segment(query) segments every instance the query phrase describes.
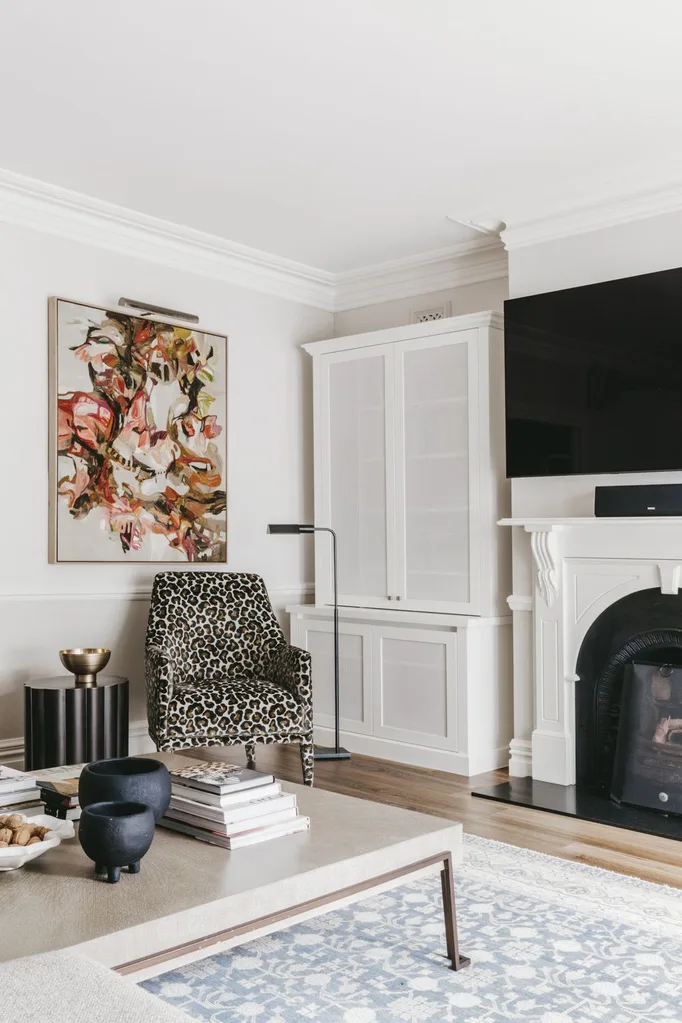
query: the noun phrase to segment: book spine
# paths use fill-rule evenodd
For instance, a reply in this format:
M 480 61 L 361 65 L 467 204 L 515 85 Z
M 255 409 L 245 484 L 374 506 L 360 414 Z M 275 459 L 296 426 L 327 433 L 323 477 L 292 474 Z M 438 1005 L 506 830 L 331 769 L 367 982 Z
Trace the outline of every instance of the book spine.
M 70 809 L 45 805 L 44 811 L 46 815 L 65 820 L 78 820 L 81 815 L 81 811 L 80 807 Z
M 44 801 L 47 805 L 53 806 L 55 808 L 73 808 L 79 806 L 77 796 L 63 796 L 52 790 L 40 789 L 40 799 Z
M 195 828 L 208 830 L 216 834 L 229 836 L 267 826 L 273 826 L 288 820 L 294 819 L 299 813 L 294 805 L 282 810 L 228 824 L 211 820 L 170 808 L 166 813 L 166 817 L 185 823 Z
M 0 794 L 0 805 L 7 808 L 20 805 L 40 798 L 40 789 L 33 788 L 14 793 L 6 793 Z
M 235 850 L 279 838 L 309 830 L 310 826 L 310 818 L 298 816 L 287 825 L 282 825 L 269 828 L 263 828 L 237 835 L 228 838 L 228 848 Z
M 228 849 L 226 836 L 215 835 L 213 832 L 198 829 L 163 815 L 157 823 L 159 825 L 193 838 Z
M 26 813 L 27 810 L 31 810 L 36 806 L 42 806 L 43 804 L 40 799 L 33 799 L 25 803 L 14 803 L 10 806 L 0 806 L 0 815 L 4 817 L 9 816 L 13 813 Z

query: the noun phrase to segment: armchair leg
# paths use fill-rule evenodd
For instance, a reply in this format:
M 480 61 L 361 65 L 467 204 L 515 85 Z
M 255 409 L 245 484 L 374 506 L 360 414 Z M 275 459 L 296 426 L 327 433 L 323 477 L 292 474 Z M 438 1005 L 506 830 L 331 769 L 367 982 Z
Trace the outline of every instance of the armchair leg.
M 313 735 L 312 732 L 301 738 L 300 743 L 300 751 L 304 785 L 309 786 L 313 786 L 314 778 L 314 750 Z
M 255 749 L 256 743 L 253 741 L 249 741 L 245 743 L 247 767 L 251 768 L 255 768 L 256 764 L 255 755 Z

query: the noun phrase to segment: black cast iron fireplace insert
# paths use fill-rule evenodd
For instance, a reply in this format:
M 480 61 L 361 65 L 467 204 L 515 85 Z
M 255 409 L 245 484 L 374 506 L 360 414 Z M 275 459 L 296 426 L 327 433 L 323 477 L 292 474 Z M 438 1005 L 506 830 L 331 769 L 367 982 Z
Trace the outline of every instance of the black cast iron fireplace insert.
M 576 705 L 576 784 L 594 789 L 609 798 L 614 765 L 622 700 L 624 671 L 626 665 L 636 661 L 645 661 L 651 664 L 682 666 L 682 594 L 672 595 L 663 594 L 658 590 L 649 589 L 629 595 L 609 606 L 590 627 L 581 646 L 577 662 Z
M 611 791 L 611 796 L 615 801 L 682 815 L 682 670 L 670 664 L 655 664 L 637 661 L 625 665 L 622 699 Z

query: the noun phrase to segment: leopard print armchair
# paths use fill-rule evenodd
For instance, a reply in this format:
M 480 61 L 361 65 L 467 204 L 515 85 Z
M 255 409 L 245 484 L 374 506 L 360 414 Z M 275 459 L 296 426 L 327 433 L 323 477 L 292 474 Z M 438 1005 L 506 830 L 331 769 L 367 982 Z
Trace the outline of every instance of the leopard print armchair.
M 155 575 L 146 638 L 146 692 L 149 733 L 159 751 L 175 751 L 191 747 L 245 744 L 248 764 L 255 764 L 255 743 L 300 742 L 304 784 L 313 785 L 313 761 L 311 654 L 288 645 L 272 608 L 262 577 L 248 573 L 166 571 Z

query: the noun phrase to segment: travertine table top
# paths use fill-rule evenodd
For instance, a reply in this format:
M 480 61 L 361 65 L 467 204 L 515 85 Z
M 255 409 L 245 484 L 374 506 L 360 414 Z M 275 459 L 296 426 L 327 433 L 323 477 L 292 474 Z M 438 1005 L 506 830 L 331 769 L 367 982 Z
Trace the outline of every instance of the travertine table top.
M 108 966 L 116 966 L 300 904 L 439 853 L 450 852 L 456 864 L 461 856 L 462 824 L 390 806 L 287 783 L 283 789 L 297 794 L 300 811 L 311 818 L 311 830 L 231 852 L 159 827 L 138 875 L 122 874 L 119 884 L 112 885 L 93 879 L 93 866 L 75 838 L 21 869 L 0 875 L 0 961 L 59 948 L 78 949 Z M 169 767 L 197 762 L 174 754 L 157 754 Z

